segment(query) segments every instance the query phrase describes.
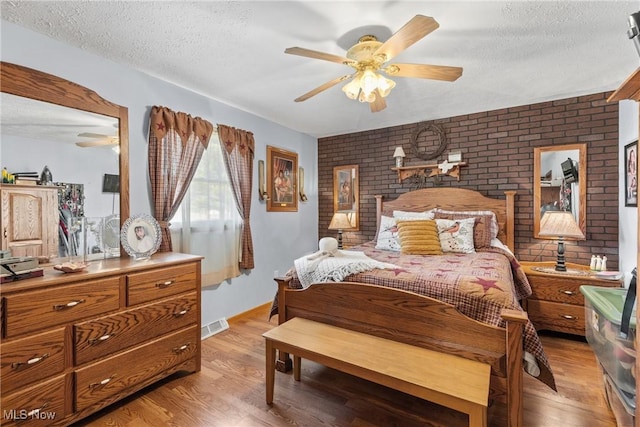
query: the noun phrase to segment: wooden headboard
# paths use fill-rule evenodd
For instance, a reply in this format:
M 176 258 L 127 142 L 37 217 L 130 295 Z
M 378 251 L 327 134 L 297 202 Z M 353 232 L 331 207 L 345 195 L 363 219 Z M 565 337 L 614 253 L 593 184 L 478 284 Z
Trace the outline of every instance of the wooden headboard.
M 514 204 L 516 191 L 505 191 L 506 199 L 495 199 L 487 197 L 472 189 L 449 188 L 436 188 L 420 189 L 402 194 L 397 199 L 383 202 L 383 196 L 376 194 L 376 209 L 377 219 L 376 238 L 379 229 L 382 215 L 391 216 L 394 209 L 413 212 L 420 212 L 435 208 L 457 211 L 468 211 L 491 210 L 496 214 L 499 226 L 498 238 L 514 253 Z

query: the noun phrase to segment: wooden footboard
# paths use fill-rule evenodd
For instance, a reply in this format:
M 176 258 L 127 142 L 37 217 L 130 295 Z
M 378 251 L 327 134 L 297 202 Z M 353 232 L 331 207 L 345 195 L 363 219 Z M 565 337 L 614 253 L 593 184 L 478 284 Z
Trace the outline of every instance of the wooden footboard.
M 502 314 L 508 325 L 504 329 L 484 324 L 463 315 L 453 306 L 431 298 L 402 290 L 360 283 L 330 282 L 311 286 L 305 290 L 289 289 L 289 278 L 278 278 L 278 308 L 279 324 L 294 317 L 300 317 L 364 333 L 478 361 L 491 365 L 492 376 L 490 398 L 506 404 L 508 421 L 503 424 L 512 427 L 522 426 L 523 348 L 523 328 L 527 320 L 526 313 L 505 309 Z M 288 354 L 279 354 L 277 369 L 284 371 L 291 369 L 292 363 Z M 398 355 L 399 364 L 402 357 Z

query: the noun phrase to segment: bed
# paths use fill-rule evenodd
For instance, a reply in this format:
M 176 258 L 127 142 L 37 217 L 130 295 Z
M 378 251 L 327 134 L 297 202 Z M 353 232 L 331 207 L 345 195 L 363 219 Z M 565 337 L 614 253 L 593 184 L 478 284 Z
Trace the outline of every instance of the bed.
M 298 264 L 283 278 L 277 278 L 278 290 L 270 315 L 277 314 L 279 323 L 298 316 L 413 344 L 443 352 L 489 363 L 492 368 L 490 399 L 505 403 L 507 420 L 503 425 L 518 426 L 522 424 L 522 394 L 523 372 L 527 372 L 555 390 L 555 383 L 552 372 L 536 331 L 519 304 L 532 293 L 522 269 L 512 253 L 514 246 L 514 207 L 515 191 L 505 191 L 505 198 L 493 199 L 471 190 L 452 188 L 430 188 L 404 193 L 394 200 L 383 202 L 383 196 L 376 196 L 377 228 L 375 240 L 342 252 L 362 255 L 388 266 L 353 273 L 327 283 L 305 283 L 311 280 Z M 464 253 L 456 250 L 436 255 L 406 254 L 388 246 L 384 239 L 395 213 L 397 228 L 408 226 L 413 213 L 436 212 L 436 217 L 460 224 L 470 222 L 475 241 L 473 251 Z M 279 354 L 278 369 L 284 371 L 291 369 L 289 354 Z M 423 296 L 418 303 L 405 297 L 407 292 Z M 398 355 L 398 363 L 402 363 L 402 355 Z M 416 304 L 422 307 L 417 315 Z M 439 226 L 447 221 L 437 221 Z

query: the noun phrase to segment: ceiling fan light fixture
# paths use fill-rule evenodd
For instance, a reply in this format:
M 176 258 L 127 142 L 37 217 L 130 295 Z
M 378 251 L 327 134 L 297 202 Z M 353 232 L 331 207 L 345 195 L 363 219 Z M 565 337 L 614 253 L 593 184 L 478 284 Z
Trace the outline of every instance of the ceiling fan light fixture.
M 350 82 L 343 86 L 342 90 L 349 99 L 357 99 L 361 102 L 365 103 L 370 103 L 376 101 L 376 90 L 379 96 L 387 97 L 396 84 L 393 80 L 387 78 L 382 75 L 377 73 L 370 69 L 366 69 L 363 71 L 358 72 Z

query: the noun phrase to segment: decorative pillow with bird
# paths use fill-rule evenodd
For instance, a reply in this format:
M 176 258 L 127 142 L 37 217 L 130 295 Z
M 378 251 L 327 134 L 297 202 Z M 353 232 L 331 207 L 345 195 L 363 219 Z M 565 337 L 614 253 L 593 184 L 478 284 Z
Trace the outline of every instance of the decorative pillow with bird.
M 436 223 L 442 252 L 471 253 L 475 252 L 474 243 L 474 230 L 475 218 L 470 218 L 466 219 L 453 220 L 441 219 L 435 219 Z

